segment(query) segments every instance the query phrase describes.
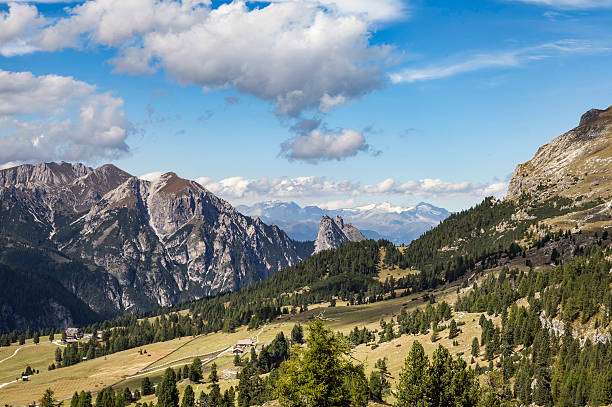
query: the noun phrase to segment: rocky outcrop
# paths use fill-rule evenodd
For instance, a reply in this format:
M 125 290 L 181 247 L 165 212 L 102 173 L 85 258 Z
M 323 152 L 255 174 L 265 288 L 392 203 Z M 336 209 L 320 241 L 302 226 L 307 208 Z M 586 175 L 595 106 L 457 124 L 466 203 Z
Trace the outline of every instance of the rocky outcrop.
M 344 224 L 343 219 L 338 215 L 333 219 L 325 215 L 324 215 L 321 221 L 317 238 L 315 241 L 315 245 L 314 253 L 335 248 L 350 241 L 358 242 L 366 239 L 360 231 L 351 224 Z
M 514 172 L 508 187 L 508 197 L 513 198 L 523 194 L 528 194 L 539 200 L 544 200 L 552 196 L 561 196 L 575 199 L 592 200 L 599 198 L 607 199 L 612 196 L 612 107 L 605 110 L 592 109 L 585 113 L 580 120 L 579 126 L 553 140 L 540 148 L 531 160 L 518 166 Z
M 160 305 L 165 306 L 219 292 L 233 290 L 262 279 L 282 268 L 296 264 L 308 255 L 312 248 L 292 240 L 280 229 L 239 213 L 230 205 L 195 182 L 183 179 L 170 172 L 152 182 L 139 179 L 111 165 L 94 169 L 79 164 L 49 163 L 36 166 L 22 166 L 0 171 L 1 221 L 0 234 L 38 245 L 42 242 L 73 259 L 77 259 L 106 274 L 107 278 L 95 277 L 107 304 L 89 302 L 93 287 L 77 290 L 78 285 L 68 279 L 61 282 L 97 311 L 110 305 L 119 312 L 148 310 Z

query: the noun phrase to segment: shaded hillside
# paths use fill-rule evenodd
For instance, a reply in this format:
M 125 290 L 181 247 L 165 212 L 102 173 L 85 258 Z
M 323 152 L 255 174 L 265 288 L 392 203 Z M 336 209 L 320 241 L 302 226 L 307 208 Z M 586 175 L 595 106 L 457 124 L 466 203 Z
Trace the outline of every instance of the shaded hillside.
M 0 305 L 0 332 L 7 332 L 15 330 L 36 330 L 48 328 L 65 328 L 71 326 L 82 326 L 100 320 L 101 316 L 93 311 L 83 302 L 54 279 L 44 274 L 40 274 L 35 271 L 23 271 L 0 265 L 0 297 L 3 301 Z

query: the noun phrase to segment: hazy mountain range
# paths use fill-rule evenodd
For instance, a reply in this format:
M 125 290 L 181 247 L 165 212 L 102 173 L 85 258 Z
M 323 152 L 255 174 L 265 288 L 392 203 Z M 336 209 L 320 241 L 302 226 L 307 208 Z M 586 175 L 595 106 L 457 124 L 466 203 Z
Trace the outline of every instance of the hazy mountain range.
M 294 202 L 267 201 L 249 205 L 237 205 L 237 210 L 244 214 L 251 216 L 257 216 L 266 223 L 275 224 L 285 231 L 292 239 L 303 241 L 314 240 L 317 236 L 321 219 L 325 215 L 330 217 L 341 216 L 345 222 L 351 223 L 361 231 L 365 237 L 376 239 L 385 238 L 396 244 L 408 243 L 439 223 L 449 216 L 451 212 L 424 202 L 412 207 L 395 206 L 387 202 L 366 205 L 357 207 L 332 210 L 326 209 L 316 206 L 300 206 Z

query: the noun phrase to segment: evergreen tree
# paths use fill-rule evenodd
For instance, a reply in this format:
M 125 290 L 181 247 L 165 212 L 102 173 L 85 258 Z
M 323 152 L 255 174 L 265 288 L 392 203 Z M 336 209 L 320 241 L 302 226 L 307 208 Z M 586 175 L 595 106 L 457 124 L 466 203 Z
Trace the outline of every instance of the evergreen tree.
M 70 403 L 70 407 L 78 407 L 79 401 L 79 396 L 77 392 L 75 391 L 74 395 L 73 395 Z
M 183 397 L 181 403 L 181 407 L 195 407 L 195 395 L 193 389 L 191 385 L 187 385 L 183 394 Z
M 92 407 L 92 396 L 90 392 L 81 391 L 81 392 L 79 396 L 79 400 L 78 407 Z
M 210 387 L 210 391 L 208 397 L 208 407 L 221 407 L 222 398 L 219 383 L 218 385 L 219 380 L 217 372 L 217 367 L 214 362 L 211 366 L 211 370 L 209 375 Z
M 123 394 L 123 398 L 127 404 L 130 404 L 133 400 L 133 395 L 129 388 L 127 386 L 124 390 Z
M 38 344 L 40 342 L 39 333 L 37 332 L 35 332 L 33 338 L 33 342 L 34 344 Z
M 475 337 L 474 336 L 472 343 L 471 352 L 472 356 L 477 357 L 479 356 L 480 352 L 480 348 L 478 339 Z
M 146 378 L 143 378 L 141 383 L 142 395 L 145 396 L 149 395 L 154 394 L 154 388 L 149 378 L 145 377 Z
M 460 332 L 460 330 L 458 329 L 456 321 L 453 319 L 452 319 L 449 326 L 449 339 L 452 339 L 458 336 Z
M 291 340 L 293 344 L 302 344 L 303 342 L 303 327 L 299 324 L 295 324 L 292 329 L 291 334 Z
M 176 376 L 174 370 L 171 368 L 167 368 L 165 372 L 163 380 L 159 386 L 157 394 L 158 398 L 157 407 L 178 407 L 179 403 L 179 395 L 178 391 L 176 387 Z
M 50 389 L 46 389 L 40 401 L 40 407 L 58 407 L 62 405 L 62 403 L 57 401 L 54 397 L 54 392 Z
M 202 378 L 202 363 L 201 359 L 197 358 L 196 357 L 193 361 L 191 366 L 189 370 L 189 379 L 193 382 L 199 382 Z
M 344 384 L 347 371 L 347 363 L 344 359 L 349 350 L 348 345 L 341 339 L 326 328 L 321 320 L 317 320 L 309 325 L 309 334 L 306 340 L 307 348 L 294 348 L 291 355 L 290 359 L 283 364 L 283 372 L 277 383 L 277 395 L 282 405 L 291 407 L 307 405 L 312 407 L 327 406 L 344 406 L 350 404 L 350 397 L 347 393 Z
M 426 405 L 425 403 L 427 372 L 429 368 L 429 361 L 420 342 L 414 341 L 408 356 L 404 362 L 404 366 L 400 374 L 399 383 L 397 391 L 397 396 L 396 407 L 413 407 Z

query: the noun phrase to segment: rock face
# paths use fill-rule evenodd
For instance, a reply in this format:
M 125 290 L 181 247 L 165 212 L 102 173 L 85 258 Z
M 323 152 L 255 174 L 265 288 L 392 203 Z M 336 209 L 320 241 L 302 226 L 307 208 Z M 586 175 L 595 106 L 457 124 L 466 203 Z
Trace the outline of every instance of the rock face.
M 605 110 L 591 109 L 583 115 L 578 126 L 541 147 L 530 161 L 517 166 L 508 187 L 508 198 L 513 198 L 523 194 L 531 194 L 535 199 L 544 200 L 555 195 L 576 199 L 593 200 L 597 198 L 609 199 L 612 195 L 612 111 L 611 107 Z
M 314 244 L 314 254 L 323 250 L 332 249 L 350 241 L 356 242 L 361 241 L 366 239 L 360 231 L 351 224 L 344 224 L 343 220 L 338 214 L 334 220 L 326 215 L 324 215 L 321 221 L 317 238 Z
M 104 314 L 146 310 L 241 287 L 264 278 L 282 268 L 296 264 L 312 252 L 312 244 L 295 243 L 279 228 L 240 214 L 230 205 L 195 182 L 183 179 L 172 173 L 165 174 L 153 182 L 141 180 L 111 165 L 93 169 L 80 164 L 48 163 L 34 166 L 25 165 L 0 171 L 0 236 L 25 247 L 47 247 L 59 254 L 44 253 L 48 257 L 60 257 L 64 263 L 81 262 L 78 273 L 58 273 L 58 280 L 96 311 Z M 6 252 L 0 262 L 10 263 Z

